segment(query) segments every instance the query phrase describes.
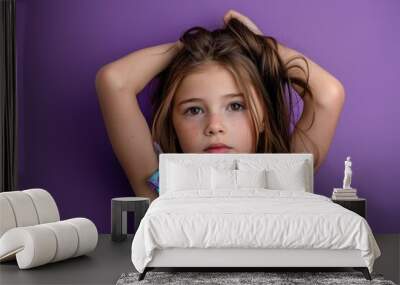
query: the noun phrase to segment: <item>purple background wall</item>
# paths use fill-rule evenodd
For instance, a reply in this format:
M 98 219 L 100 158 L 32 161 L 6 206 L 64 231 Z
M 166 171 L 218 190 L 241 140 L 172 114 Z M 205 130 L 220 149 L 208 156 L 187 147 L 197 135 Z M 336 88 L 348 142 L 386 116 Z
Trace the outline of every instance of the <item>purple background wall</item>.
M 213 30 L 221 25 L 224 13 L 232 7 L 253 19 L 264 32 L 277 38 L 280 42 L 305 54 L 337 77 L 345 86 L 347 98 L 335 137 L 325 162 L 315 177 L 315 190 L 317 194 L 330 195 L 333 187 L 340 187 L 343 177 L 343 163 L 347 154 L 353 157 L 353 186 L 359 189 L 359 195 L 368 199 L 368 221 L 375 233 L 400 233 L 399 155 L 398 148 L 400 141 L 398 115 L 399 93 L 395 87 L 399 82 L 400 50 L 399 18 L 400 1 L 317 1 L 213 1 L 173 1 L 39 0 L 17 0 L 17 55 L 19 123 L 19 189 L 41 187 L 50 191 L 58 204 L 62 219 L 81 216 L 91 218 L 102 233 L 110 233 L 110 198 L 118 196 L 128 196 L 133 194 L 127 179 L 114 154 L 106 132 L 95 91 L 94 81 L 96 72 L 101 66 L 133 51 L 148 46 L 177 40 L 182 31 L 197 24 Z M 150 123 L 148 93 L 147 87 L 139 98 L 141 106 L 146 109 L 145 116 Z

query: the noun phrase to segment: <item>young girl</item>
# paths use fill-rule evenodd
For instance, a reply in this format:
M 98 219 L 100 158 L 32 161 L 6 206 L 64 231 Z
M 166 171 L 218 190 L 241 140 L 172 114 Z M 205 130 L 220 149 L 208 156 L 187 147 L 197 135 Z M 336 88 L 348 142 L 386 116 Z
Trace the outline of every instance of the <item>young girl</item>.
M 149 197 L 152 202 L 158 195 L 158 154 L 163 151 L 169 153 L 266 153 L 310 152 L 314 154 L 314 170 L 318 169 L 326 156 L 343 106 L 345 94 L 342 84 L 330 74 L 308 58 L 295 51 L 280 44 L 272 37 L 264 36 L 251 20 L 231 9 L 224 17 L 225 26 L 211 32 L 200 27 L 191 28 L 182 35 L 179 41 L 138 50 L 101 68 L 96 77 L 96 87 L 108 134 L 115 152 L 137 196 Z M 159 80 L 158 89 L 154 94 L 152 100 L 154 115 L 151 132 L 139 107 L 136 96 L 156 75 Z M 295 123 L 292 87 L 303 100 L 303 111 L 300 118 Z

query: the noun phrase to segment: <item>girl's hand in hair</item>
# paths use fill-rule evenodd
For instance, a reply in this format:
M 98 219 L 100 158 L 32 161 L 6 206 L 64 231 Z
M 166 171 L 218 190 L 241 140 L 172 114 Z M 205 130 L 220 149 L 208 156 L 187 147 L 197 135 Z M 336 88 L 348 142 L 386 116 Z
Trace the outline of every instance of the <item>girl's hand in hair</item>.
M 226 25 L 229 21 L 231 18 L 235 18 L 241 22 L 246 26 L 253 32 L 256 34 L 260 35 L 264 35 L 263 34 L 260 29 L 256 26 L 256 24 L 247 17 L 234 10 L 229 10 L 224 16 L 223 21 L 224 19 L 224 25 Z

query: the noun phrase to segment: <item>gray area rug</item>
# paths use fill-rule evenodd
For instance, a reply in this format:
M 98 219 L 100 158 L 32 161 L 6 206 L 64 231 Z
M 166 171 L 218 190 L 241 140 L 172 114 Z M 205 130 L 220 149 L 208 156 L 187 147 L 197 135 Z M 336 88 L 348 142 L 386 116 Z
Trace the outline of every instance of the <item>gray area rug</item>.
M 239 284 L 283 284 L 287 285 L 292 284 L 326 284 L 330 285 L 337 284 L 379 284 L 396 285 L 394 282 L 384 279 L 381 274 L 371 274 L 372 280 L 366 280 L 361 272 L 165 272 L 149 271 L 143 280 L 138 281 L 139 273 L 134 272 L 130 273 L 125 273 L 121 275 L 116 284 L 121 285 L 146 284 L 155 284 L 159 285 L 166 284 L 178 285 L 189 284 L 222 284 L 226 285 Z

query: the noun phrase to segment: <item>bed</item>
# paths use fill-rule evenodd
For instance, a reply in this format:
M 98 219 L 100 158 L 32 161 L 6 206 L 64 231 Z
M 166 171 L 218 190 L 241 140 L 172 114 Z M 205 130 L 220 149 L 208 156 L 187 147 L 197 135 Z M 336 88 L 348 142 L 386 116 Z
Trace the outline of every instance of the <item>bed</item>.
M 350 267 L 362 271 L 366 279 L 370 280 L 374 262 L 381 254 L 367 221 L 359 215 L 336 204 L 325 196 L 314 194 L 313 183 L 313 154 L 175 154 L 166 153 L 160 155 L 159 167 L 160 171 L 160 196 L 153 201 L 141 222 L 133 238 L 131 255 L 133 264 L 140 274 L 139 280 L 143 279 L 147 271 L 161 267 L 225 267 L 243 268 L 298 267 Z

